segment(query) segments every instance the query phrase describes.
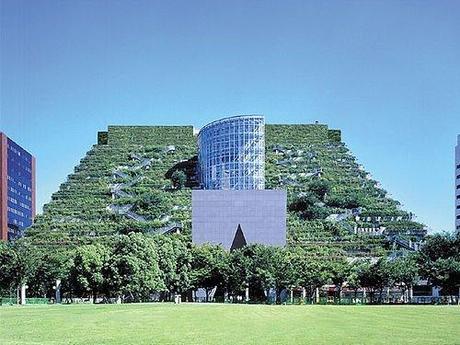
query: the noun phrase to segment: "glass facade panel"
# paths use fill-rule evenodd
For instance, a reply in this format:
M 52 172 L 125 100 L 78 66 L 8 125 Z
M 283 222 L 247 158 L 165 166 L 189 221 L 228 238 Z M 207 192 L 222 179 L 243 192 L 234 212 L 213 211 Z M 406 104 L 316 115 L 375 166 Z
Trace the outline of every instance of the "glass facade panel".
M 240 190 L 265 189 L 264 169 L 265 165 L 265 144 L 264 117 L 260 115 L 248 115 L 246 116 L 235 116 L 215 121 L 202 128 L 198 135 L 200 181 L 203 189 L 223 189 Z
M 22 236 L 24 229 L 30 226 L 33 221 L 33 176 L 32 155 L 11 140 L 7 139 L 7 203 L 8 235 L 8 239 L 15 239 Z

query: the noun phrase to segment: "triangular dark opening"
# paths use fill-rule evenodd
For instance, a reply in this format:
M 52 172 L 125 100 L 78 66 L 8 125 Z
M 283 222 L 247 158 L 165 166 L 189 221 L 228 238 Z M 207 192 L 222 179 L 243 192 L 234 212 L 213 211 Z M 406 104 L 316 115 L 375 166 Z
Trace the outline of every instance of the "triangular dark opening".
M 241 228 L 240 224 L 238 224 L 238 227 L 235 234 L 230 250 L 231 251 L 242 248 L 243 247 L 247 245 L 247 243 L 245 237 Z

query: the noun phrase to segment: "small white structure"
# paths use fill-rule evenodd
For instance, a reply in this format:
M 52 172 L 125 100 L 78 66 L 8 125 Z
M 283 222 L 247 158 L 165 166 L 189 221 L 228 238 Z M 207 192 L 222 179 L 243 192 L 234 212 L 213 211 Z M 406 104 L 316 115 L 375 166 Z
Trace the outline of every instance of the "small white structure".
M 20 296 L 19 297 L 19 304 L 21 305 L 25 305 L 26 303 L 26 291 L 28 287 L 26 284 L 22 284 L 19 289 Z
M 57 303 L 57 304 L 61 303 L 61 281 L 60 279 L 56 279 L 56 285 L 54 286 L 55 292 L 55 303 Z
M 177 304 L 181 304 L 182 300 L 182 298 L 180 294 L 175 294 L 174 297 L 174 303 Z

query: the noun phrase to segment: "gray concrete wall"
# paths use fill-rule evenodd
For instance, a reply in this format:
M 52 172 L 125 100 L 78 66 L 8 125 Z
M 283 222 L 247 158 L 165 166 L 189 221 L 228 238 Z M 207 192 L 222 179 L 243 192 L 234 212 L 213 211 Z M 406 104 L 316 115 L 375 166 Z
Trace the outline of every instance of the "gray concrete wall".
M 267 245 L 284 246 L 286 242 L 286 211 L 287 196 L 286 191 L 276 190 L 194 190 L 192 194 L 192 238 L 194 243 L 199 244 L 207 243 L 222 244 L 226 249 L 230 249 L 239 223 L 248 244 L 258 243 Z

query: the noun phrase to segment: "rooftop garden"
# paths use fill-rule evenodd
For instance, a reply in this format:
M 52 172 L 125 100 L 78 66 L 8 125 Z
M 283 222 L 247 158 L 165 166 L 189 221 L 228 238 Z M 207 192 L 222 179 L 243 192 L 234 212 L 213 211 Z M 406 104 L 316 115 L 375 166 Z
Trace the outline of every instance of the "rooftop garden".
M 37 217 L 34 226 L 26 233 L 30 239 L 40 241 L 46 238 L 74 243 L 89 241 L 93 238 L 131 232 L 154 233 L 179 223 L 186 239 L 190 240 L 191 222 L 191 191 L 197 184 L 195 170 L 197 150 L 192 126 L 109 126 L 108 132 L 98 132 L 98 144 L 94 145 L 45 206 L 43 214 Z M 306 248 L 314 255 L 381 256 L 392 248 L 386 235 L 401 236 L 409 240 L 417 233 L 419 239 L 424 234 L 423 225 L 414 221 L 412 214 L 403 210 L 399 202 L 392 199 L 357 161 L 341 140 L 340 130 L 329 130 L 326 125 L 313 124 L 309 125 L 266 125 L 266 189 L 286 189 L 288 193 L 288 245 Z

